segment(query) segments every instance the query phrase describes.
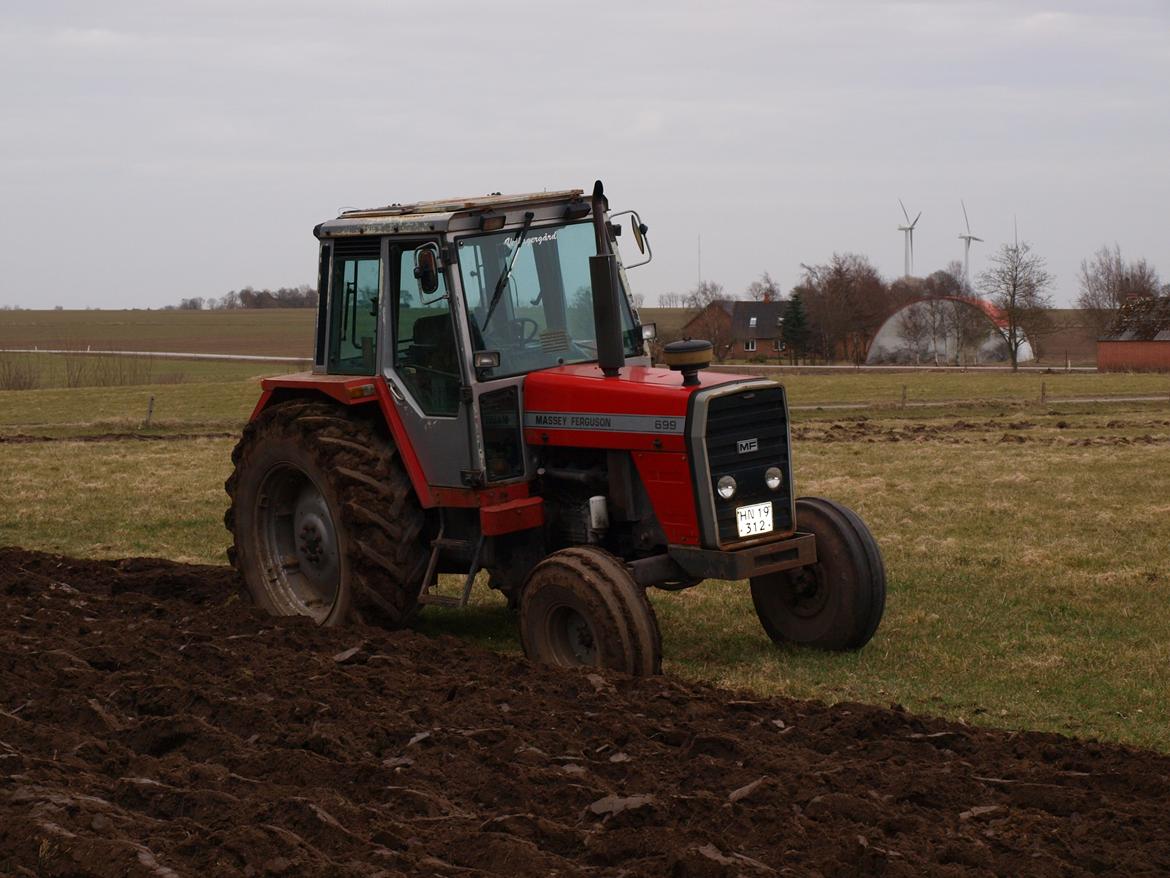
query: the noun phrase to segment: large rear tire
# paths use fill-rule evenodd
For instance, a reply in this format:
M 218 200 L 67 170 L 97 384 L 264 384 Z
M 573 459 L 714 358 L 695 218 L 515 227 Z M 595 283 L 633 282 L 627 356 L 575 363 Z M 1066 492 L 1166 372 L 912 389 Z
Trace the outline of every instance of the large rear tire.
M 763 627 L 772 640 L 835 651 L 860 649 L 873 637 L 884 611 L 886 587 L 884 566 L 879 548 L 870 531 L 857 515 L 845 506 L 823 498 L 807 497 L 796 500 L 796 520 L 799 531 L 812 533 L 816 539 L 817 562 L 812 565 L 753 578 L 750 583 L 753 604 Z
M 618 558 L 596 547 L 574 547 L 553 553 L 534 568 L 523 586 L 520 605 L 521 640 L 526 654 L 533 661 L 566 667 L 582 666 L 607 668 L 641 676 L 661 673 L 661 640 L 656 618 L 645 593 Z
M 415 607 L 427 559 L 423 538 L 424 516 L 392 444 L 368 422 L 333 404 L 298 401 L 270 407 L 247 426 L 232 455 L 235 470 L 224 485 L 232 501 L 224 520 L 235 541 L 228 555 L 256 604 L 276 616 L 305 615 L 328 627 L 359 618 L 397 627 L 408 622 Z

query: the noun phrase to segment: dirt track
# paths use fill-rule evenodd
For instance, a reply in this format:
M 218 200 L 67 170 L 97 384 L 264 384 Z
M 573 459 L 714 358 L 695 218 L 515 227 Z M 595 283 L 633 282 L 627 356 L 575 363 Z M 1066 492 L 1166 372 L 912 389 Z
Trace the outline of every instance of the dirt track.
M 666 678 L 644 679 L 540 669 L 446 639 L 360 628 L 324 631 L 297 620 L 273 621 L 237 599 L 231 571 L 148 560 L 86 562 L 0 549 L 0 874 L 7 876 L 450 875 L 770 876 L 1170 874 L 1170 757 L 1042 735 L 988 732 L 875 707 L 755 699 Z

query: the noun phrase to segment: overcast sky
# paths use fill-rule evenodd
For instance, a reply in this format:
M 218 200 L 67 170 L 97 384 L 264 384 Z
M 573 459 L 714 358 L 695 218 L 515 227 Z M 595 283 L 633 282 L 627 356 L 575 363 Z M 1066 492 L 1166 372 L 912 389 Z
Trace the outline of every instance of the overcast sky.
M 606 185 L 614 209 L 637 207 L 650 228 L 656 259 L 630 277 L 649 305 L 660 292 L 689 290 L 698 279 L 697 243 L 702 236 L 702 275 L 737 295 L 765 270 L 789 290 L 804 263 L 824 262 L 836 251 L 865 253 L 888 279 L 903 273 L 900 198 L 917 214 L 915 274 L 926 274 L 961 256 L 962 198 L 983 244 L 972 245 L 972 274 L 1012 233 L 1013 218 L 1056 276 L 1058 303 L 1073 300 L 1079 262 L 1102 244 L 1117 242 L 1128 257 L 1145 256 L 1170 280 L 1170 1 L 1093 2 L 655 2 L 394 2 L 370 0 L 208 0 L 193 2 L 6 0 L 0 14 L 0 304 L 34 307 L 158 307 L 191 296 L 214 297 L 241 286 L 270 287 L 314 282 L 316 250 L 311 228 L 341 208 L 453 195 Z

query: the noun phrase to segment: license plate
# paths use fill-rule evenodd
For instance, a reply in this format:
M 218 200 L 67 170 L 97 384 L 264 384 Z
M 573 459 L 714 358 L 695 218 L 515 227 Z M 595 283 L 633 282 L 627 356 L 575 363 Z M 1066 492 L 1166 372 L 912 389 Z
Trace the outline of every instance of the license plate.
M 771 532 L 774 528 L 772 502 L 763 503 L 740 507 L 736 509 L 737 528 L 739 537 L 746 537 Z

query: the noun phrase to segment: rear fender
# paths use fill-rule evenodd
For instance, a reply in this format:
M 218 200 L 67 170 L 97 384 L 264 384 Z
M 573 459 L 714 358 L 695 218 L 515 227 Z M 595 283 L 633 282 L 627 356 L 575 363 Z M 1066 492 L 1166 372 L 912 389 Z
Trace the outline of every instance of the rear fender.
M 332 402 L 346 406 L 362 406 L 368 409 L 368 415 L 382 422 L 395 445 L 419 502 L 424 507 L 435 507 L 439 501 L 433 490 L 427 483 L 424 473 L 389 392 L 385 379 L 377 376 L 348 376 L 299 373 L 262 379 L 262 394 L 251 415 L 252 420 L 270 406 L 296 399 L 309 399 Z

